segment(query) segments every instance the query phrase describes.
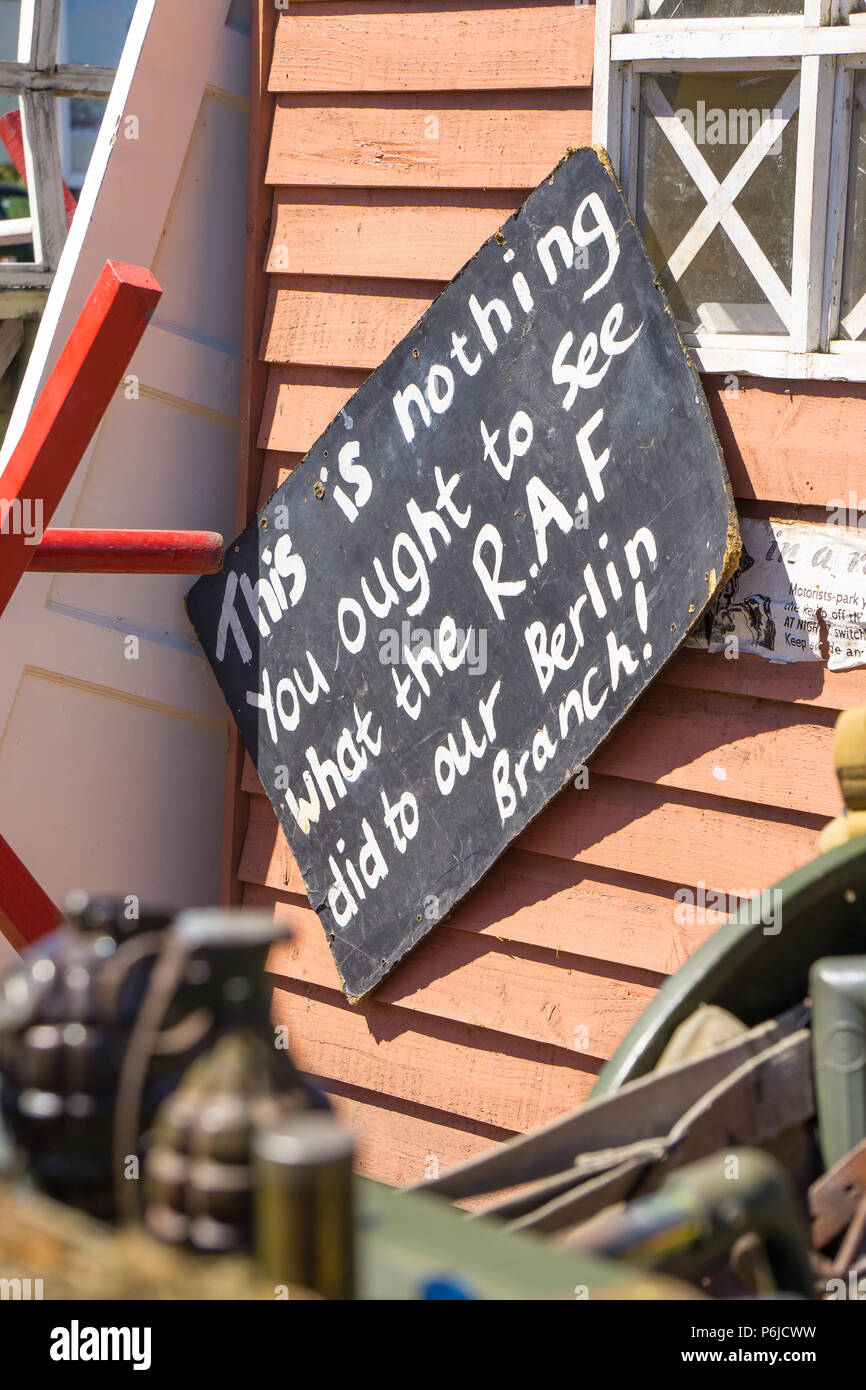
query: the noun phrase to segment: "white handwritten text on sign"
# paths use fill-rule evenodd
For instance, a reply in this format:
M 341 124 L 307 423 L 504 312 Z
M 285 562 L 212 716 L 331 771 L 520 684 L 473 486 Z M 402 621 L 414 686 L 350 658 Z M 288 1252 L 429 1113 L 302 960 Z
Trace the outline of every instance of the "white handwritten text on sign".
M 279 818 L 329 940 L 348 995 L 361 998 L 450 911 L 597 747 L 675 650 L 737 559 L 728 482 L 704 400 L 622 197 L 599 155 L 587 148 L 569 155 L 465 268 L 347 405 L 229 551 L 225 574 L 200 579 L 189 595 L 188 611 Z

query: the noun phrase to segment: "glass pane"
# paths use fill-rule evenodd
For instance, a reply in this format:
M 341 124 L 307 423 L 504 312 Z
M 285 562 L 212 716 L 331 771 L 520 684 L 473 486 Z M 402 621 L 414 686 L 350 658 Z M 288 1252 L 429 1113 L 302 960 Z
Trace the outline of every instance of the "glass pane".
M 63 0 L 61 15 L 60 55 L 63 62 L 113 67 L 117 66 L 137 0 Z
M 866 109 L 866 75 L 858 74 L 855 79 L 850 150 L 843 264 L 840 297 L 840 338 L 861 339 L 866 333 L 866 316 L 860 303 L 866 293 Z
M 18 36 L 20 16 L 20 0 L 0 0 L 0 60 L 16 60 L 18 52 Z
M 33 262 L 32 238 L 10 224 L 30 217 L 29 203 L 23 177 L 19 170 L 23 165 L 19 105 L 16 97 L 0 93 L 0 264 L 12 261 Z
M 693 73 L 642 77 L 638 163 L 638 223 L 677 317 L 685 331 L 786 334 L 787 296 L 790 292 L 797 127 L 795 70 L 719 74 Z M 724 184 L 729 196 L 719 195 L 719 214 L 706 212 L 708 199 Z
M 106 100 L 101 98 L 76 98 L 57 98 L 60 140 L 61 162 L 65 182 L 77 199 L 83 183 L 106 107 Z
M 803 13 L 803 0 L 643 0 L 640 17 L 644 19 L 670 20 L 735 18 Z

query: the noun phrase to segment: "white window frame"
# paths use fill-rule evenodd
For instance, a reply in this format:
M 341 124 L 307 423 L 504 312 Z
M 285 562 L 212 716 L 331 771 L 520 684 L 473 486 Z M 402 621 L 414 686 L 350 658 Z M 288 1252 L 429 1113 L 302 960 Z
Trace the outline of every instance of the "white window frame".
M 643 8 L 652 9 L 651 0 L 597 0 L 593 97 L 593 142 L 605 146 L 633 213 L 636 209 L 640 80 L 645 75 L 702 71 L 710 73 L 796 69 L 800 71 L 789 335 L 684 333 L 684 339 L 701 371 L 741 372 L 777 378 L 866 381 L 866 341 L 848 341 L 837 337 L 854 81 L 858 70 L 866 69 L 866 14 L 848 14 L 848 0 L 804 0 L 803 14 L 660 21 L 642 16 Z
M 21 0 L 17 61 L 0 60 L 0 94 L 17 96 L 22 118 L 22 131 L 30 217 L 1 223 L 2 241 L 8 244 L 33 239 L 34 263 L 0 264 L 0 291 L 10 288 L 47 289 L 54 276 L 67 234 L 56 105 L 57 96 L 107 97 L 114 81 L 115 69 L 88 65 L 57 64 L 57 51 L 61 0 Z

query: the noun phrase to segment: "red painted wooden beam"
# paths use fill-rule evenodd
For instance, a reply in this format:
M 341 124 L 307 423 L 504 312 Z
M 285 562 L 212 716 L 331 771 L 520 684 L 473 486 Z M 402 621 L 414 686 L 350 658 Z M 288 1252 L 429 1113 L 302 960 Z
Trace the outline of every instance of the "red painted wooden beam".
M 46 530 L 29 566 L 31 571 L 50 572 L 141 574 L 197 574 L 216 573 L 223 567 L 225 542 L 219 533 L 204 531 L 147 530 L 53 529 Z
M 16 948 L 32 943 L 59 925 L 62 920 L 62 914 L 11 848 L 6 840 L 0 835 L 0 887 L 2 894 L 0 905 L 0 929 Z
M 36 555 L 32 523 L 37 518 L 42 528 L 47 527 L 122 377 L 162 292 L 153 275 L 145 269 L 108 261 L 30 415 L 20 440 L 0 477 L 0 614 L 5 609 L 20 579 Z M 31 525 L 21 524 L 24 517 Z
M 104 267 L 28 419 L 20 439 L 0 477 L 0 615 L 4 611 L 23 573 L 35 559 L 37 535 L 48 525 L 112 397 L 141 338 L 162 291 L 150 271 L 110 261 Z M 17 945 L 38 939 L 61 921 L 60 912 L 0 835 L 0 930 Z

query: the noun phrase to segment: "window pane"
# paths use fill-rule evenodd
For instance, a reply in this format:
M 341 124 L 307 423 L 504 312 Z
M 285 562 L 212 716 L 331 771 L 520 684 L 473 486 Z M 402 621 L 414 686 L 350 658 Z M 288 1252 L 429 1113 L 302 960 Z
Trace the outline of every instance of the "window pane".
M 803 0 L 643 0 L 640 17 L 644 19 L 668 20 L 733 18 L 803 13 Z
M 793 235 L 794 186 L 796 158 L 798 79 L 794 70 L 719 74 L 693 73 L 642 77 L 638 163 L 638 223 L 681 326 L 687 331 L 784 334 L 788 331 Z
M 62 0 L 60 29 L 58 47 L 61 62 L 108 67 L 117 67 L 137 0 Z M 105 100 L 86 98 L 59 98 L 58 102 L 61 160 L 64 179 L 76 198 L 81 189 L 105 109 Z
M 0 0 L 0 60 L 16 60 L 18 51 L 18 37 L 20 14 L 20 0 Z
M 63 0 L 60 44 L 61 60 L 70 63 L 113 67 L 117 66 L 137 0 Z
M 31 236 L 15 228 L 15 223 L 30 216 L 29 202 L 23 179 L 17 170 L 15 155 L 21 159 L 20 122 L 18 99 L 14 96 L 3 94 L 0 98 L 0 263 L 12 261 L 33 263 L 33 249 Z M 11 151 L 9 145 L 15 146 Z
M 65 181 L 77 199 L 83 183 L 106 107 L 105 98 L 57 98 L 60 141 L 61 161 Z
M 866 75 L 858 74 L 855 79 L 850 150 L 843 265 L 840 298 L 840 338 L 858 339 L 866 335 L 866 314 L 861 303 L 866 292 L 866 109 Z

